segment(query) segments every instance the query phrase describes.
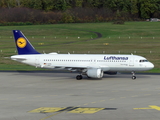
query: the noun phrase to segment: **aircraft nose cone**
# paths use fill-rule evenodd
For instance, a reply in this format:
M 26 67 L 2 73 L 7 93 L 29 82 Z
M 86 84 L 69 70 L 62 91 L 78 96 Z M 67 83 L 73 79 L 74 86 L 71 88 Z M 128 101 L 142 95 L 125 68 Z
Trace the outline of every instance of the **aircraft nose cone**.
M 149 64 L 151 65 L 147 66 L 151 69 L 155 68 L 154 67 L 154 64 L 152 63 Z

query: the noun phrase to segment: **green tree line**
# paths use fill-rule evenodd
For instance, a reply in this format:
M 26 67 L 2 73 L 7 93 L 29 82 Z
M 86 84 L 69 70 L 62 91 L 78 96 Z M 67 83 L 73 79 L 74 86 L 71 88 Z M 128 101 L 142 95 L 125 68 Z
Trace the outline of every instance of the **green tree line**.
M 145 20 L 145 19 L 154 17 L 158 18 L 160 15 L 160 0 L 0 0 L 0 25 L 10 25 L 14 24 L 18 22 L 18 24 L 34 24 L 67 23 L 93 22 L 98 22 L 119 21 L 117 20 L 124 21 Z
M 3 8 L 23 7 L 41 10 L 48 11 L 64 11 L 78 7 L 85 8 L 107 8 L 115 12 L 116 10 L 117 14 L 124 13 L 128 13 L 136 17 L 143 18 L 157 17 L 159 15 L 160 11 L 160 0 L 0 0 L 0 7 Z

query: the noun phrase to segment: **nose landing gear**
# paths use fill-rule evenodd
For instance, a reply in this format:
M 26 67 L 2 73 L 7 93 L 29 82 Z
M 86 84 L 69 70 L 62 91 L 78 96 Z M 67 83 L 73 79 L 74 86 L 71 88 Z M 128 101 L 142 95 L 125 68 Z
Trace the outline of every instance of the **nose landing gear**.
M 135 72 L 132 72 L 132 79 L 135 80 L 136 79 Z

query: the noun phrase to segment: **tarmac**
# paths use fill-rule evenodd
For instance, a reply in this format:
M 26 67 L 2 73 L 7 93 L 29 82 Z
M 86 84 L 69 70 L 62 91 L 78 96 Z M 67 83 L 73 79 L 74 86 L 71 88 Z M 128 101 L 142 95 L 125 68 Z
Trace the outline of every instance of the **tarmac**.
M 46 73 L 48 72 L 0 72 L 0 120 L 160 120 L 160 74 L 137 74 L 137 80 L 131 80 L 131 74 L 120 74 L 111 76 L 106 74 L 103 79 L 91 79 L 85 78 L 81 80 L 75 80 L 77 73 L 60 72 L 53 72 Z

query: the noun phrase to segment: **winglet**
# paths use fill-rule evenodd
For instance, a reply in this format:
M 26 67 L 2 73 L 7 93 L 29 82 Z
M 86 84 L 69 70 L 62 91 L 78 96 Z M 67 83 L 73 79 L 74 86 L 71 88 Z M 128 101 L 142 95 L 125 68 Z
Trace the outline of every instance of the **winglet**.
M 17 49 L 19 55 L 28 54 L 41 54 L 35 50 L 35 49 L 29 41 L 20 30 L 13 30 L 14 38 L 15 38 L 15 42 Z

